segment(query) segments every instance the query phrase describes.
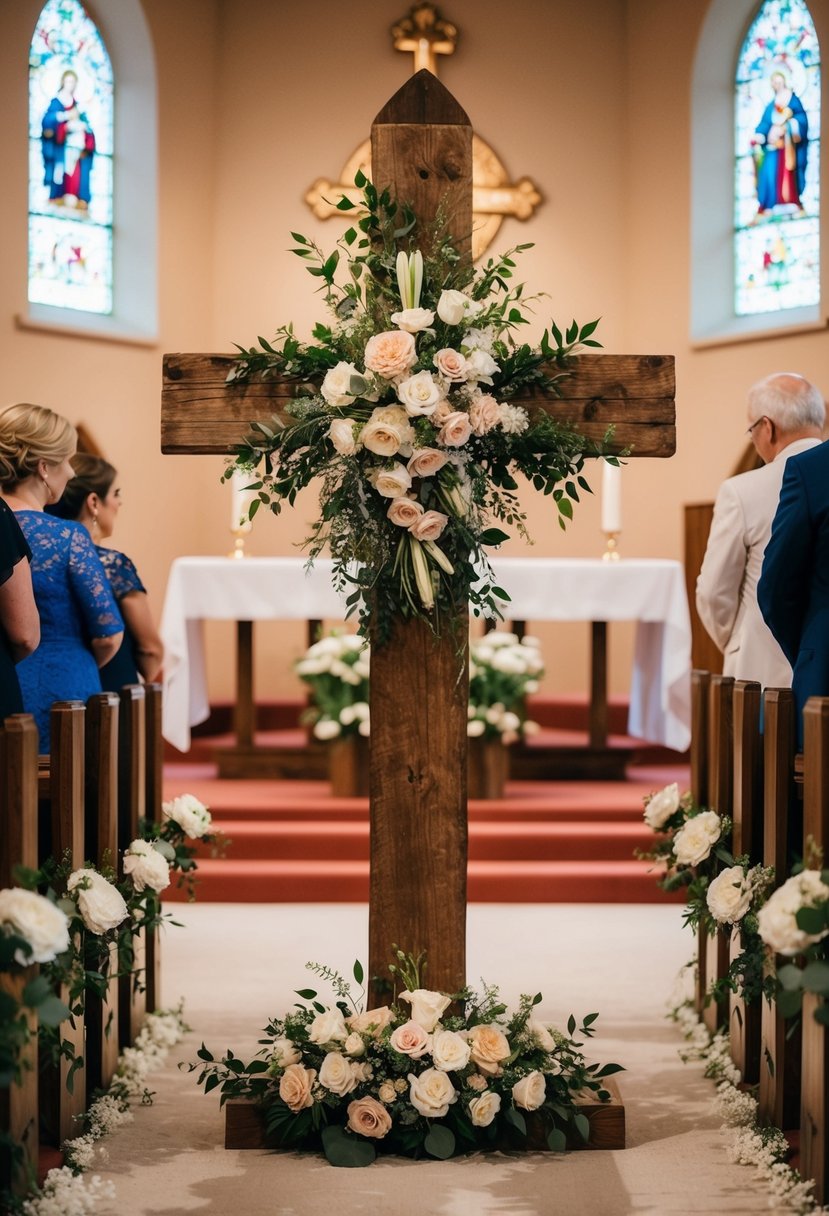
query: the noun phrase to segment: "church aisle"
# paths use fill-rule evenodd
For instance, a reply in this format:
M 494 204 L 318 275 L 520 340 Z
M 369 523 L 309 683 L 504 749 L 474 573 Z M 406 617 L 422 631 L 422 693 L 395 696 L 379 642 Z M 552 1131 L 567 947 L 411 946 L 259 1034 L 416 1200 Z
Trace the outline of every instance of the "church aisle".
M 340 1216 L 392 1210 L 396 1216 L 651 1216 L 729 1212 L 729 1216 L 767 1211 L 767 1195 L 748 1169 L 728 1164 L 717 1118 L 711 1113 L 712 1084 L 679 1060 L 680 1035 L 662 1013 L 679 971 L 692 953 L 692 936 L 681 928 L 681 909 L 675 906 L 474 905 L 469 908 L 468 975 L 497 983 L 510 1003 L 524 989 L 544 992 L 538 1016 L 564 1023 L 569 1013 L 600 1012 L 594 1056 L 626 1065 L 620 1081 L 627 1112 L 628 1148 L 619 1152 L 581 1152 L 565 1156 L 479 1156 L 442 1163 L 381 1159 L 367 1170 L 334 1170 L 320 1157 L 223 1150 L 223 1121 L 215 1095 L 206 1097 L 176 1061 L 191 1061 L 202 1038 L 214 1049 L 252 1054 L 260 1026 L 294 1002 L 294 990 L 311 982 L 303 965 L 310 959 L 349 971 L 355 955 L 366 956 L 367 909 L 360 905 L 211 905 L 176 906 L 175 917 L 187 927 L 167 931 L 164 944 L 163 1000 L 169 1004 L 182 995 L 192 1034 L 172 1052 L 166 1068 L 148 1079 L 156 1095 L 154 1107 L 134 1107 L 135 1121 L 103 1142 L 110 1155 L 102 1174 L 116 1184 L 118 1216 L 182 1216 L 186 1213 L 225 1216 L 327 1216 L 334 1206 Z

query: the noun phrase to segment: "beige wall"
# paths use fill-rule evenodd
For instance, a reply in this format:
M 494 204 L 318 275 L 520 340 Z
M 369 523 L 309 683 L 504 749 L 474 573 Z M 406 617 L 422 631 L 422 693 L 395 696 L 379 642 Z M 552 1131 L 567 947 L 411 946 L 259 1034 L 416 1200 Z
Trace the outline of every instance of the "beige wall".
M 411 59 L 391 50 L 387 29 L 407 8 L 396 0 L 317 0 L 302 20 L 297 6 L 260 0 L 142 0 L 155 51 L 159 84 L 160 342 L 154 349 L 20 330 L 13 322 L 25 299 L 25 51 L 39 4 L 18 0 L 0 10 L 0 65 L 11 184 L 0 196 L 5 272 L 0 281 L 0 348 L 5 379 L 0 399 L 40 399 L 87 423 L 120 469 L 126 502 L 115 541 L 135 558 L 160 613 L 168 565 L 178 553 L 223 553 L 228 545 L 229 492 L 218 484 L 221 458 L 162 458 L 157 450 L 161 351 L 229 348 L 292 319 L 302 334 L 323 311 L 301 263 L 287 252 L 292 228 L 333 247 L 338 221 L 316 222 L 301 200 L 308 185 L 320 175 L 335 178 L 383 103 L 409 75 Z M 442 9 L 462 30 L 458 53 L 440 64 L 440 77 L 466 108 L 477 130 L 503 158 L 511 177 L 532 176 L 546 200 L 530 224 L 505 221 L 496 248 L 534 240 L 520 267 L 530 290 L 550 292 L 538 320 L 602 317 L 600 336 L 609 350 L 676 354 L 679 454 L 670 461 L 633 461 L 624 472 L 622 553 L 680 558 L 682 502 L 710 498 L 743 449 L 745 387 L 761 375 L 783 366 L 802 371 L 829 392 L 829 350 L 825 332 L 695 350 L 689 345 L 689 125 L 692 58 L 709 0 L 583 0 L 579 5 L 536 0 L 453 0 Z M 601 549 L 598 502 L 587 502 L 565 537 L 540 499 L 530 492 L 526 501 L 538 554 L 596 555 Z M 544 630 L 551 691 L 585 688 L 586 631 L 579 625 Z M 295 688 L 286 666 L 303 644 L 299 626 L 262 626 L 258 678 L 265 699 Z M 314 507 L 308 500 L 293 513 L 258 522 L 249 546 L 257 554 L 292 552 Z M 209 629 L 213 699 L 231 696 L 230 628 L 218 624 Z M 627 685 L 632 629 L 623 625 L 612 632 L 612 690 L 621 694 Z M 829 47 L 829 0 L 812 0 L 824 47 Z

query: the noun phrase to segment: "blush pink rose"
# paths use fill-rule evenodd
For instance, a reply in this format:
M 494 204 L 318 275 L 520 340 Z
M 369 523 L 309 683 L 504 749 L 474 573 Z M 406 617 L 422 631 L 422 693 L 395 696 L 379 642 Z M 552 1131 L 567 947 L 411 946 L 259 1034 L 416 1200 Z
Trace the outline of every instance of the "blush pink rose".
M 407 463 L 407 469 L 413 477 L 427 477 L 432 476 L 440 470 L 446 463 L 448 458 L 445 453 L 437 449 L 428 447 L 417 449 Z
M 410 1020 L 393 1030 L 389 1042 L 394 1050 L 413 1059 L 419 1059 L 431 1049 L 431 1036 L 416 1022 Z
M 313 1105 L 311 1090 L 317 1075 L 316 1070 L 310 1070 L 299 1064 L 291 1064 L 285 1070 L 280 1080 L 279 1087 L 280 1096 L 287 1106 L 295 1113 Z
M 420 503 L 403 496 L 394 499 L 388 509 L 387 516 L 392 523 L 401 527 L 412 528 L 424 514 L 424 509 Z
M 371 1138 L 382 1138 L 390 1131 L 392 1124 L 391 1117 L 383 1105 L 371 1096 L 366 1096 L 360 1099 L 350 1102 L 347 1109 L 348 1117 L 347 1127 L 357 1134 Z
M 365 367 L 388 380 L 394 380 L 406 374 L 416 361 L 416 347 L 413 335 L 401 330 L 393 330 L 374 335 L 367 342 L 364 359 Z
M 467 361 L 465 356 L 452 348 L 444 348 L 435 354 L 433 362 L 439 373 L 445 380 L 456 382 L 466 381 L 467 375 Z
M 469 415 L 460 411 L 453 411 L 446 418 L 439 432 L 438 439 L 444 446 L 455 447 L 461 446 L 469 439 L 472 429 Z
M 391 1022 L 392 1012 L 389 1006 L 382 1006 L 373 1009 L 364 1011 L 347 1019 L 347 1025 L 350 1030 L 361 1033 L 371 1032 L 375 1038 Z
M 409 531 L 417 539 L 421 541 L 434 541 L 439 538 L 448 522 L 448 516 L 433 510 L 425 512 L 409 525 Z
M 481 394 L 470 403 L 469 410 L 470 423 L 473 433 L 479 436 L 484 435 L 500 423 L 500 407 L 497 401 L 489 394 Z

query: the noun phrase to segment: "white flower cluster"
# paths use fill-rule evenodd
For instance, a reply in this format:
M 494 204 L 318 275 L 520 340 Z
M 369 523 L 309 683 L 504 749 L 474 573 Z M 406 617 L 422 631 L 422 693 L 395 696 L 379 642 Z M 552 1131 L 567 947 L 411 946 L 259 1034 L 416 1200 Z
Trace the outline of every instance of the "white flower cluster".
M 788 956 L 794 956 L 805 950 L 807 946 L 823 939 L 829 932 L 829 928 L 811 935 L 798 927 L 796 919 L 797 912 L 806 907 L 814 908 L 829 901 L 829 887 L 823 882 L 819 871 L 807 869 L 791 877 L 773 892 L 758 914 L 758 928 L 761 939 L 776 952 Z
M 125 875 L 131 879 L 136 891 L 141 892 L 148 888 L 156 892 L 164 890 L 170 883 L 170 863 L 155 846 L 155 842 L 135 838 L 124 852 L 123 867 Z
M 194 839 L 199 839 L 209 832 L 212 824 L 212 816 L 207 807 L 193 795 L 188 793 L 179 796 L 167 802 L 162 802 L 162 816 L 165 821 L 172 821 L 178 825 L 187 837 Z
M 24 1216 L 86 1216 L 94 1211 L 102 1202 L 115 1200 L 115 1191 L 112 1182 L 105 1182 L 97 1175 L 88 1180 L 74 1172 L 70 1167 L 51 1169 L 47 1174 L 41 1192 L 24 1202 L 21 1209 Z
M 30 953 L 18 948 L 15 952 L 15 962 L 22 966 L 31 963 L 49 963 L 69 948 L 69 922 L 65 913 L 50 900 L 34 892 L 19 888 L 7 888 L 0 891 L 0 931 L 9 936 L 18 937 L 29 944 Z
M 706 892 L 706 900 L 709 911 L 719 923 L 736 924 L 747 914 L 755 897 L 761 894 L 773 879 L 773 869 L 758 864 L 746 870 L 740 865 L 735 864 L 722 870 L 711 882 Z
M 544 667 L 538 638 L 527 635 L 520 639 L 510 632 L 494 630 L 470 645 L 470 701 L 468 709 L 467 735 L 473 737 L 498 734 L 505 745 L 516 742 L 520 736 L 534 733 L 539 729 L 536 723 L 522 720 L 515 709 L 525 695 L 537 692 Z
M 357 732 L 366 738 L 370 733 L 370 713 L 368 701 L 368 681 L 370 670 L 370 648 L 367 642 L 356 634 L 335 631 L 310 646 L 305 654 L 294 666 L 296 673 L 311 687 L 319 714 L 313 728 L 314 737 L 322 741 L 336 739 L 356 724 Z

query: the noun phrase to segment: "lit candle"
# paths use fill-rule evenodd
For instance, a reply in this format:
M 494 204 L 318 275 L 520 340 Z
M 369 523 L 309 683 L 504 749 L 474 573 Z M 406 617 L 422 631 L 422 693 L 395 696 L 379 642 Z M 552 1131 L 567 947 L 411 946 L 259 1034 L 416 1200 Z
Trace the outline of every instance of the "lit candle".
M 606 533 L 619 533 L 621 529 L 621 467 L 604 462 L 603 467 L 603 476 L 601 510 L 601 523 L 602 531 Z
M 231 481 L 231 531 L 236 534 L 250 532 L 252 525 L 247 518 L 248 508 L 250 503 L 256 492 L 244 488 L 256 479 L 254 471 L 244 471 L 236 469 L 233 474 Z

